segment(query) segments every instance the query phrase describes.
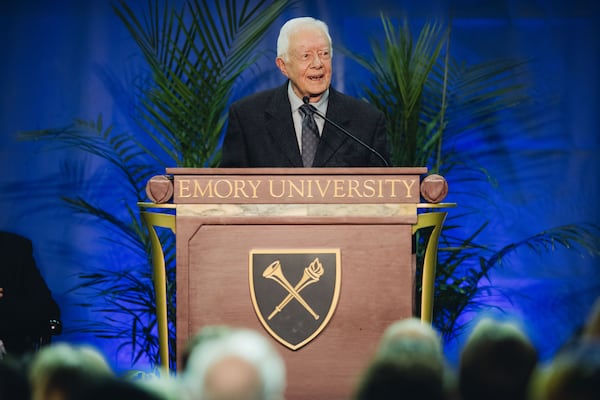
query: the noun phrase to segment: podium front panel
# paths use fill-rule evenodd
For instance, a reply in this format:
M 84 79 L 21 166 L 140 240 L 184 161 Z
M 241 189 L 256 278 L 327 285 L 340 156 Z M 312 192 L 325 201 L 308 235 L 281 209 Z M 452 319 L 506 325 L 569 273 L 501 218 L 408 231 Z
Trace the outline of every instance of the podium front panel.
M 271 339 L 286 362 L 287 382 L 286 400 L 313 398 L 347 399 L 350 395 L 374 351 L 385 328 L 394 320 L 413 316 L 414 264 L 412 254 L 411 224 L 402 223 L 377 223 L 377 219 L 358 221 L 342 217 L 324 217 L 319 220 L 309 219 L 292 219 L 272 217 L 251 219 L 180 216 L 177 220 L 177 344 L 180 354 L 188 340 L 204 326 L 221 324 L 258 330 Z M 250 253 L 264 249 L 285 252 L 306 249 L 339 249 L 341 280 L 338 302 L 331 319 L 319 334 L 300 348 L 292 350 L 273 338 L 261 323 L 252 302 L 249 274 Z

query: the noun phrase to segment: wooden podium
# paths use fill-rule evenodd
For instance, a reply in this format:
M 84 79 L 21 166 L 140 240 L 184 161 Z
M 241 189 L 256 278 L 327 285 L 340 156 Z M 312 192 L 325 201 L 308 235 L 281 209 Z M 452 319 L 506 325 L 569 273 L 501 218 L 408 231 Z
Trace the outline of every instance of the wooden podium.
M 207 325 L 226 325 L 256 329 L 271 338 L 286 362 L 288 384 L 286 394 L 288 400 L 312 398 L 347 399 L 374 351 L 384 329 L 395 320 L 414 315 L 415 264 L 413 250 L 413 234 L 419 227 L 417 210 L 420 206 L 421 178 L 428 171 L 424 168 L 229 169 L 167 169 L 167 176 L 155 177 L 148 182 L 147 191 L 151 199 L 161 203 L 172 200 L 166 207 L 175 209 L 174 216 L 144 211 L 143 215 L 150 227 L 167 226 L 176 231 L 177 347 L 180 351 L 198 330 Z M 161 361 L 168 366 L 168 350 L 166 346 L 166 308 L 164 266 L 156 233 L 150 228 L 153 241 L 155 276 L 161 345 Z M 428 272 L 430 281 L 423 286 L 424 310 L 430 313 L 422 318 L 431 321 L 433 279 L 436 247 L 428 249 L 433 270 Z M 435 226 L 439 234 L 445 213 L 430 213 L 438 216 L 425 224 Z M 157 205 L 142 204 L 143 208 L 162 207 Z

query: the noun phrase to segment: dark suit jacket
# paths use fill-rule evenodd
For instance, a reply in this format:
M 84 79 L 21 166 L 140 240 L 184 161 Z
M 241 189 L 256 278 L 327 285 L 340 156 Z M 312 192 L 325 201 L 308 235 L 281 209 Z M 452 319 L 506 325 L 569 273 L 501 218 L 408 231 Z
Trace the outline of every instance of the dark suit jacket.
M 37 339 L 44 331 L 49 329 L 49 319 L 60 319 L 60 311 L 36 265 L 33 255 L 32 244 L 30 240 L 16 234 L 5 232 L 0 232 L 0 285 L 4 290 L 4 295 L 0 300 L 0 338 L 9 352 L 14 353 L 23 353 L 30 350 L 31 341 Z
M 286 84 L 280 87 L 251 95 L 234 103 L 230 108 L 228 126 L 223 145 L 221 167 L 302 167 L 302 160 L 296 137 Z M 379 152 L 383 157 L 389 160 L 389 151 L 384 114 L 368 103 L 343 94 L 331 88 L 328 102 L 327 117 Z M 358 167 L 383 166 L 382 161 L 369 150 L 334 127 L 326 121 L 313 165 L 315 167 Z

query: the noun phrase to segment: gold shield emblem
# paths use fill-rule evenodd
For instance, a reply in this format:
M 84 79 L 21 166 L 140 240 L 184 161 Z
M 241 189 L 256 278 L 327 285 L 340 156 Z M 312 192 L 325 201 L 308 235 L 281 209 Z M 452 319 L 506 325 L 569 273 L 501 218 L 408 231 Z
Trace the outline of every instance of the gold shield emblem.
M 296 350 L 310 342 L 324 329 L 333 316 L 339 297 L 341 282 L 340 249 L 295 249 L 293 250 L 251 250 L 249 262 L 249 280 L 252 302 L 256 313 L 264 328 L 278 341 L 292 350 Z

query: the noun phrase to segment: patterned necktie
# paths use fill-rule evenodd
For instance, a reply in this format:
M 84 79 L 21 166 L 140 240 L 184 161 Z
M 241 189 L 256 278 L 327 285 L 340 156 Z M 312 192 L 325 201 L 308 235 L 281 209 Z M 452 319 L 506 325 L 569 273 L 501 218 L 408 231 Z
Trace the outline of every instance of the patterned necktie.
M 315 156 L 320 138 L 319 131 L 312 112 L 308 104 L 305 104 L 300 107 L 301 114 L 303 115 L 302 124 L 302 158 L 304 167 L 311 167 Z

